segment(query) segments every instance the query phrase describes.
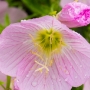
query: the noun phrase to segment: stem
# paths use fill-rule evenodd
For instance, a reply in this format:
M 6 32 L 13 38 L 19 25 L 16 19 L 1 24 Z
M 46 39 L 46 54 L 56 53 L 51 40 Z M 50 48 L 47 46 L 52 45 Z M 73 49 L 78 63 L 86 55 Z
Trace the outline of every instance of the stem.
M 6 88 L 5 90 L 10 90 L 10 89 L 11 77 L 9 76 L 7 76 Z

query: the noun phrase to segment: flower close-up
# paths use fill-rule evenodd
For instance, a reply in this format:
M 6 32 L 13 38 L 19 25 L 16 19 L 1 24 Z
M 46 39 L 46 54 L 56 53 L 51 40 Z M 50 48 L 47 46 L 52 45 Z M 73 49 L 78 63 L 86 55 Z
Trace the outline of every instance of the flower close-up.
M 49 16 L 45 16 L 39 18 L 27 20 L 23 20 L 19 23 L 12 24 L 5 28 L 1 34 L 0 41 L 0 70 L 4 73 L 8 75 L 16 77 L 16 84 L 19 88 L 21 90 L 71 90 L 72 86 L 76 87 L 86 82 L 90 75 L 90 46 L 88 42 L 79 34 L 73 31 L 66 27 L 67 26 L 63 24 L 58 21 L 55 17 Z
M 74 1 L 74 2 L 69 3 L 64 6 L 66 7 L 62 7 L 64 8 L 57 14 L 57 19 L 61 22 L 68 26 L 70 28 L 76 27 L 87 26 L 89 23 L 90 25 L 90 6 L 87 5 L 83 3 Z

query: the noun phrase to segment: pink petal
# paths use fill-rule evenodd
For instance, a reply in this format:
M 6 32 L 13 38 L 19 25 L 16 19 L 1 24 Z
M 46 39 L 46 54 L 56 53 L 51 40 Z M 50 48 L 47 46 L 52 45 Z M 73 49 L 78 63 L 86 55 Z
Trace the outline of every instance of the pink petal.
M 84 86 L 83 90 L 90 90 L 90 78 L 84 85 Z
M 41 19 L 42 19 L 41 23 L 43 24 L 42 26 L 37 24 L 35 24 L 33 20 L 30 21 L 33 21 L 29 23 L 29 28 L 27 24 L 28 24 L 28 20 L 23 23 L 23 22 L 15 24 L 12 24 L 9 26 L 2 32 L 0 40 L 1 40 L 0 43 L 0 60 L 1 60 L 0 64 L 1 64 L 0 68 L 3 73 L 14 76 L 16 75 L 16 72 L 18 68 L 18 66 L 21 62 L 33 48 L 36 49 L 33 47 L 32 40 L 29 34 L 32 34 L 34 36 L 37 30 L 43 30 L 44 28 L 44 24 L 46 26 L 47 25 L 48 25 L 47 28 L 51 28 L 50 25 L 52 25 L 51 18 L 52 20 L 56 19 L 48 16 L 40 18 Z M 45 24 L 42 23 L 44 19 L 44 21 L 47 21 L 45 22 L 44 22 Z M 35 21 L 36 23 L 36 18 Z M 40 24 L 39 20 L 38 21 Z M 47 20 L 46 19 L 47 17 Z
M 57 19 L 61 22 L 68 26 L 69 28 L 76 27 L 86 26 L 86 25 L 90 24 L 90 7 L 82 3 L 78 2 L 72 2 L 68 4 L 61 10 L 62 11 L 57 14 Z
M 17 84 L 16 78 L 14 81 L 14 89 L 12 90 L 20 90 Z
M 13 24 L 9 26 L 3 31 L 3 34 L 2 32 L 1 36 L 0 40 L 1 38 L 0 46 L 1 44 L 0 51 L 1 49 L 0 54 L 1 66 L 0 68 L 2 72 L 7 74 L 10 75 L 15 76 L 16 74 L 17 69 L 19 64 L 23 59 L 30 51 L 33 47 L 31 46 L 33 46 L 31 41 L 32 41 L 30 36 L 28 35 L 33 32 L 30 31 L 30 29 L 27 29 L 19 24 Z M 32 30 L 35 28 L 36 30 L 35 26 L 35 25 L 31 27 L 31 31 Z M 8 66 L 8 70 L 7 68 Z
M 67 44 L 67 47 L 63 48 L 62 53 L 63 54 L 59 54 L 55 56 L 55 60 L 59 71 L 62 76 L 70 85 L 75 87 L 79 86 L 84 83 L 85 83 L 88 78 L 89 78 L 90 72 L 90 54 L 89 56 L 90 52 L 90 46 L 86 40 L 85 42 L 85 39 L 78 34 L 73 31 L 68 30 L 68 31 L 63 30 L 62 32 L 63 34 L 64 40 Z
M 30 25 L 31 23 L 37 25 L 42 28 L 47 29 L 51 29 L 49 28 L 53 27 L 53 24 L 54 20 L 56 19 L 49 16 L 45 16 L 43 17 L 38 18 L 27 20 L 28 21 L 23 20 L 21 21 L 22 25 L 28 28 L 32 27 Z M 53 22 L 51 22 L 52 20 Z
M 46 73 L 44 70 L 42 73 L 38 72 L 35 72 L 36 69 L 39 68 L 39 64 L 38 66 L 34 61 L 35 59 L 33 57 L 32 55 L 32 59 L 30 63 L 30 58 L 25 62 L 24 60 L 19 67 L 19 69 L 17 73 L 17 85 L 19 86 L 20 90 L 71 90 L 71 86 L 66 82 L 65 81 L 58 72 L 57 68 L 55 64 L 51 67 L 48 69 L 50 70 L 46 75 Z

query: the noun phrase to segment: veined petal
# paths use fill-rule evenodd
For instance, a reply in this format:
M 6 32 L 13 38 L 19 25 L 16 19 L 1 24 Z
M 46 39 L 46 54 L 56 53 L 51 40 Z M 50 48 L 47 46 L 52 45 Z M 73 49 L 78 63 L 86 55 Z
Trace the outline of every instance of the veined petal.
M 30 29 L 26 29 L 26 28 L 22 26 L 18 23 L 19 24 L 13 24 L 7 27 L 2 33 L 0 39 L 1 40 L 0 45 L 1 46 L 0 49 L 0 57 L 1 63 L 0 61 L 1 65 L 0 68 L 3 73 L 5 73 L 9 75 L 15 76 L 16 74 L 17 69 L 19 64 L 23 59 L 30 51 L 31 50 L 33 49 L 34 51 L 34 47 L 33 46 L 31 37 L 28 35 L 33 32 L 30 32 L 34 29 L 36 30 L 35 24 L 34 26 L 32 25 Z M 39 26 L 38 29 L 40 29 Z M 8 70 L 7 68 L 8 66 Z
M 75 87 L 80 85 L 86 82 L 87 78 L 88 79 L 90 75 L 90 63 L 89 65 L 90 61 L 90 46 L 86 40 L 85 42 L 85 39 L 83 37 L 76 33 L 72 31 L 62 31 L 62 32 L 64 36 L 63 36 L 67 44 L 67 47 L 63 48 L 62 53 L 59 54 L 54 57 L 56 58 L 54 58 L 57 65 L 59 71 L 64 79 L 68 82 L 69 82 L 69 84 Z
M 30 22 L 31 23 L 39 26 L 40 27 L 44 29 L 48 29 L 47 30 L 51 28 L 53 28 L 53 24 L 55 19 L 55 17 L 52 18 L 51 16 L 46 16 L 38 18 L 27 20 L 28 21 L 22 20 L 21 23 L 22 25 L 28 28 L 32 27 L 30 26 Z
M 33 61 L 35 60 L 33 60 L 30 62 L 29 58 L 25 63 L 25 61 L 21 63 L 22 64 L 18 67 L 20 67 L 17 73 L 17 84 L 20 88 L 22 90 L 71 90 L 71 86 L 66 82 L 65 81 L 62 77 L 58 72 L 59 72 L 55 64 L 51 67 L 49 68 L 49 72 L 46 73 L 45 71 L 41 72 L 35 72 L 35 71 L 39 66 L 34 62 Z M 23 73 L 20 73 L 21 72 Z
M 54 28 L 52 27 L 53 25 L 54 22 L 55 24 L 54 20 L 56 20 L 58 23 L 58 25 L 61 23 L 54 18 L 50 16 L 46 16 L 44 17 L 39 18 L 39 20 L 37 19 L 34 20 L 34 19 L 30 21 L 31 20 L 27 21 L 29 20 L 25 21 L 21 21 L 21 23 L 12 24 L 5 29 L 2 33 L 0 39 L 1 40 L 0 43 L 0 68 L 3 73 L 14 76 L 16 75 L 16 72 L 18 68 L 19 63 L 20 64 L 24 57 L 26 57 L 30 51 L 33 51 L 31 50 L 35 51 L 35 49 L 33 45 L 33 42 L 32 37 L 34 37 L 36 32 L 36 31 L 45 29 L 46 26 L 46 29 Z M 27 22 L 31 21 L 30 22 L 30 23 Z M 37 20 L 37 24 L 36 22 Z

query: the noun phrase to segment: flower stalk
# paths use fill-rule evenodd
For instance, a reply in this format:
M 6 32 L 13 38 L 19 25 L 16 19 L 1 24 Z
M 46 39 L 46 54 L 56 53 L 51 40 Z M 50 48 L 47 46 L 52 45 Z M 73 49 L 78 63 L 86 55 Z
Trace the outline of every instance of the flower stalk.
M 10 90 L 10 89 L 11 77 L 9 76 L 7 76 L 6 87 L 6 89 L 4 90 Z

